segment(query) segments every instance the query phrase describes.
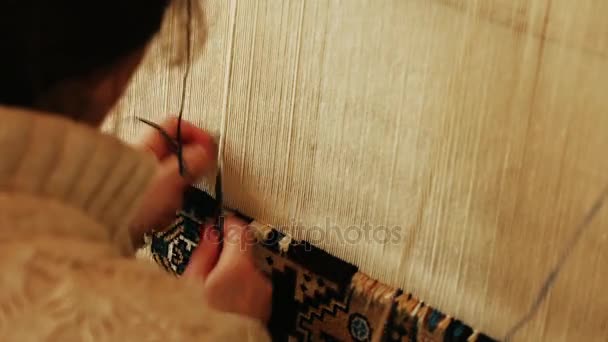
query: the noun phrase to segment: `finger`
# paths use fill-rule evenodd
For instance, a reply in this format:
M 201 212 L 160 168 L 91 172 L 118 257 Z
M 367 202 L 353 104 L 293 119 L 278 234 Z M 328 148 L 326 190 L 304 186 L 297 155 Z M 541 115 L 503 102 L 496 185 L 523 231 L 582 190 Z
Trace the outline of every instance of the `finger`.
M 182 144 L 197 144 L 202 146 L 207 150 L 210 155 L 217 155 L 217 147 L 212 136 L 208 133 L 185 120 L 182 120 L 181 129 Z M 150 151 L 160 160 L 162 160 L 173 153 L 168 143 L 163 135 L 155 129 L 151 128 L 152 130 L 143 140 L 142 145 Z M 177 136 L 178 118 L 172 117 L 163 123 L 161 127 L 169 136 L 177 140 Z
M 184 147 L 182 155 L 184 163 L 186 167 L 185 173 L 182 177 L 180 173 L 179 163 L 177 154 L 163 160 L 159 170 L 158 180 L 166 190 L 171 193 L 179 193 L 181 195 L 184 189 L 191 184 L 198 181 L 201 177 L 215 169 L 216 165 L 216 158 L 200 145 L 188 145 Z
M 201 237 L 201 241 L 190 258 L 190 262 L 185 271 L 183 276 L 206 279 L 216 264 L 219 256 L 219 237 L 211 227 L 206 227 Z
M 200 145 L 185 146 L 183 153 L 188 172 L 185 178 L 180 175 L 179 164 L 175 155 L 163 161 L 159 167 L 157 174 L 149 189 L 147 189 L 141 204 L 140 209 L 135 216 L 131 230 L 133 239 L 141 243 L 141 237 L 148 229 L 161 229 L 167 227 L 175 218 L 175 212 L 182 206 L 184 190 L 204 174 L 214 169 L 216 160 L 205 153 L 205 151 Z
M 224 225 L 224 232 L 223 249 L 218 264 L 229 265 L 239 261 L 243 261 L 249 258 L 252 262 L 252 252 L 255 242 L 255 237 L 252 230 L 249 228 L 247 223 L 235 217 L 232 216 L 226 217 Z
M 260 301 L 261 303 L 260 308 L 260 312 L 259 316 L 264 323 L 268 323 L 271 317 L 272 309 L 272 295 L 273 289 L 272 284 L 264 275 L 260 275 L 260 289 L 258 290 L 260 294 Z

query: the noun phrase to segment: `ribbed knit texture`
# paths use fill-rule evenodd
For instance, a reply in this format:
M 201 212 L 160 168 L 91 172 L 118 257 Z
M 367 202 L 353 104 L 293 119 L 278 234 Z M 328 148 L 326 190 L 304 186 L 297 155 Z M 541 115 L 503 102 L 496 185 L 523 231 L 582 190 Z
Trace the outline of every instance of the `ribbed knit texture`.
M 0 117 L 2 121 L 0 128 L 0 191 L 13 191 L 58 200 L 82 211 L 109 229 L 109 235 L 119 243 L 123 248 L 128 246 L 127 226 L 138 203 L 140 196 L 150 180 L 155 170 L 155 163 L 152 157 L 129 147 L 113 137 L 104 135 L 90 128 L 56 116 L 27 113 L 13 108 L 0 108 Z

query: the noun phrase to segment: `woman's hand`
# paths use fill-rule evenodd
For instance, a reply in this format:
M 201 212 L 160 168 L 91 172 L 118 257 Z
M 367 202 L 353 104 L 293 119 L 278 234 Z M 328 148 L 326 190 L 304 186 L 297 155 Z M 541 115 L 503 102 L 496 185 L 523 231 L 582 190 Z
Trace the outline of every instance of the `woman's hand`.
M 205 229 L 199 246 L 192 255 L 184 276 L 197 279 L 203 282 L 207 304 L 221 311 L 236 313 L 266 322 L 270 315 L 271 293 L 271 284 L 255 266 L 252 253 L 254 241 L 253 235 L 245 223 L 233 217 L 226 217 L 224 225 L 223 247 L 221 251 L 218 236 L 210 226 Z M 217 149 L 212 137 L 204 131 L 183 120 L 181 129 L 183 146 L 183 157 L 186 167 L 186 178 L 180 175 L 177 157 L 171 150 L 160 133 L 155 130 L 144 140 L 141 146 L 155 155 L 160 164 L 158 174 L 144 196 L 142 205 L 133 222 L 131 232 L 134 243 L 141 245 L 143 234 L 153 228 L 164 228 L 174 221 L 176 210 L 181 209 L 184 189 L 215 168 Z M 171 136 L 175 138 L 177 129 L 177 118 L 172 118 L 160 126 Z
M 223 246 L 221 250 L 217 232 L 210 227 L 206 227 L 199 245 L 190 258 L 190 262 L 184 274 L 185 277 L 198 279 L 203 282 L 204 293 L 210 306 L 221 311 L 235 313 L 259 320 L 266 323 L 270 317 L 272 288 L 269 280 L 256 268 L 253 258 L 253 251 L 255 240 L 253 233 L 245 223 L 234 217 L 226 217 L 224 225 L 224 235 Z
M 152 153 L 157 159 L 160 165 L 157 175 L 146 192 L 139 210 L 136 215 L 131 226 L 131 236 L 135 245 L 140 245 L 143 241 L 143 236 L 149 229 L 162 229 L 169 225 L 175 218 L 175 213 L 182 206 L 183 194 L 186 188 L 216 167 L 216 160 L 217 148 L 212 137 L 208 133 L 186 121 L 182 119 L 181 130 L 183 147 L 182 154 L 187 173 L 183 176 L 180 175 L 177 155 L 172 152 L 160 132 L 154 130 L 145 138 L 140 147 Z M 172 137 L 177 137 L 177 118 L 171 118 L 160 126 Z

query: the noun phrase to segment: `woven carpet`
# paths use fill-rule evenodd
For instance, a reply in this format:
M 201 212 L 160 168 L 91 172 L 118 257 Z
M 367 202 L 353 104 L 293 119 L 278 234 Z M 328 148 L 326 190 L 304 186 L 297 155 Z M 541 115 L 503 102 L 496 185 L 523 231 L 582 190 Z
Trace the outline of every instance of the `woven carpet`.
M 255 254 L 258 265 L 271 278 L 273 285 L 272 316 L 268 326 L 274 341 L 418 341 L 422 342 L 457 341 L 482 342 L 494 340 L 454 318 L 426 305 L 411 294 L 385 285 L 359 272 L 355 266 L 338 259 L 303 241 L 295 241 L 275 229 L 252 220 L 248 220 L 258 234 L 258 243 Z M 182 274 L 194 249 L 198 243 L 201 223 L 213 214 L 214 199 L 201 190 L 191 188 L 185 195 L 185 205 L 172 226 L 161 232 L 152 232 L 146 239 L 146 247 L 140 251 L 140 256 L 152 259 L 167 271 L 177 276 Z

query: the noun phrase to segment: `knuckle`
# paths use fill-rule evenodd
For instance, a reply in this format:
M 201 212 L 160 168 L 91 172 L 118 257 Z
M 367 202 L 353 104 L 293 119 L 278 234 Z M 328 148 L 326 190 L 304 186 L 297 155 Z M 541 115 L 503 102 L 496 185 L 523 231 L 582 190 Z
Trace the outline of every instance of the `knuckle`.
M 241 258 L 240 265 L 242 267 L 242 271 L 246 272 L 247 274 L 254 275 L 257 271 L 256 267 L 252 259 L 252 258 L 243 255 L 243 258 Z

